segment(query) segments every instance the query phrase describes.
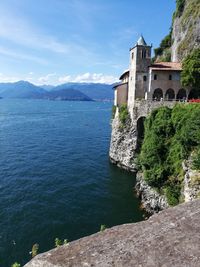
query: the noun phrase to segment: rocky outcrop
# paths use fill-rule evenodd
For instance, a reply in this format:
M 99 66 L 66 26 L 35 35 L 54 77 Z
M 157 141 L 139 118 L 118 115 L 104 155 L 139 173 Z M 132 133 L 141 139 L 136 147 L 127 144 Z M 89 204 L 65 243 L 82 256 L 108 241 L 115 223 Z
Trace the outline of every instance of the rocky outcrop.
M 137 193 L 141 200 L 142 206 L 147 212 L 151 213 L 155 213 L 160 211 L 169 207 L 167 200 L 165 196 L 160 194 L 153 188 L 148 185 L 145 181 L 142 173 L 138 172 L 136 176 L 136 183 L 137 181 L 135 188 L 137 192 Z
M 124 169 L 131 171 L 137 171 L 136 157 L 138 148 L 138 132 L 137 125 L 140 118 L 144 118 L 148 116 L 154 109 L 165 106 L 171 108 L 177 103 L 173 101 L 149 101 L 141 100 L 135 102 L 135 107 L 129 108 L 130 117 L 128 121 L 123 125 L 121 124 L 119 118 L 118 107 L 116 111 L 115 117 L 112 122 L 112 131 L 111 138 L 109 155 L 111 162 Z
M 186 161 L 183 162 L 183 169 L 185 172 L 184 181 L 184 185 L 182 193 L 184 198 L 185 203 L 186 202 L 191 201 L 199 197 L 200 197 L 200 172 L 192 169 L 192 162 L 191 158 Z
M 117 165 L 117 166 L 130 171 L 134 171 L 136 170 L 135 157 L 137 142 L 137 135 L 136 126 L 131 119 L 122 127 L 119 120 L 118 116 L 115 116 L 115 117 L 112 123 L 112 133 L 111 137 L 110 150 L 109 154 L 111 162 Z
M 141 119 L 146 117 L 154 110 L 161 107 L 166 106 L 171 108 L 177 103 L 173 101 L 149 101 L 141 100 L 135 102 L 135 107 L 129 110 L 130 116 L 129 120 L 122 126 L 119 119 L 118 109 L 117 109 L 115 117 L 112 123 L 112 131 L 109 154 L 111 162 L 115 164 L 119 167 L 127 170 L 135 172 L 138 170 L 137 161 L 137 154 L 139 153 L 138 146 L 140 143 L 139 129 L 143 126 L 139 124 L 145 122 Z M 137 182 L 136 189 L 138 194 L 141 199 L 143 207 L 149 212 L 152 213 L 157 212 L 168 207 L 168 205 L 165 197 L 156 192 L 156 191 L 146 184 L 142 176 L 139 173 L 137 176 Z
M 195 48 L 200 47 L 200 4 L 199 0 L 186 0 L 185 2 L 185 6 L 183 12 L 181 16 L 176 16 L 174 19 L 172 29 L 172 50 L 171 48 L 172 56 L 172 61 L 175 62 L 179 62 L 189 53 Z
M 165 210 L 151 217 L 147 220 L 139 223 L 117 226 L 99 233 L 81 239 L 39 255 L 24 266 L 26 267 L 105 267 L 131 267 L 129 266 L 154 267 L 162 266 L 169 267 L 174 266 L 189 267 L 195 267 L 199 266 L 200 260 L 200 223 L 200 200 L 183 204 L 176 207 Z
M 137 147 L 138 141 L 137 124 L 137 120 L 130 119 L 126 125 L 122 128 L 117 114 L 112 123 L 112 132 L 110 150 L 109 154 L 111 162 L 115 164 L 119 167 L 136 173 L 138 168 L 137 163 Z M 136 178 L 136 182 L 137 182 L 135 187 L 137 194 L 141 200 L 142 207 L 149 213 L 155 213 L 159 211 L 169 207 L 169 206 L 165 197 L 157 192 L 147 184 L 144 180 L 142 173 L 137 173 Z

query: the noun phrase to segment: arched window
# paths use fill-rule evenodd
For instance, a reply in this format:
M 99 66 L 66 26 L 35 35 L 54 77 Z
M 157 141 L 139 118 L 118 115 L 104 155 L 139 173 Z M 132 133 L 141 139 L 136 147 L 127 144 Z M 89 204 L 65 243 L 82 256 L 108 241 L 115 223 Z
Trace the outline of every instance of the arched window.
M 169 80 L 172 80 L 172 75 L 170 74 L 169 76 Z
M 165 98 L 165 99 L 171 101 L 175 99 L 175 93 L 173 89 L 169 89 L 166 91 Z
M 157 80 L 157 74 L 154 74 L 154 80 Z
M 181 89 L 178 91 L 177 98 L 176 96 L 177 100 L 185 100 L 186 98 L 186 90 L 185 89 Z
M 145 76 L 147 75 L 143 76 L 143 81 L 146 82 L 147 80 L 147 76 Z
M 162 100 L 163 98 L 163 93 L 162 89 L 158 88 L 154 90 L 153 96 L 153 100 L 158 101 Z

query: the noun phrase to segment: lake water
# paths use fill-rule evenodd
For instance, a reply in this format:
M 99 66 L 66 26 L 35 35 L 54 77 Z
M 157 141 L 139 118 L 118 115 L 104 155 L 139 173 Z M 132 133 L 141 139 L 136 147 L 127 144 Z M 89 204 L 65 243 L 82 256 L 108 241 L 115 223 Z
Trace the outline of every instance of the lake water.
M 40 246 L 39 253 L 54 248 L 54 241 L 56 237 L 62 239 L 66 238 L 70 241 L 99 231 L 101 223 L 110 226 L 139 221 L 143 219 L 143 214 L 139 207 L 139 201 L 135 196 L 133 189 L 135 181 L 134 175 L 121 170 L 109 163 L 108 154 L 111 130 L 110 123 L 112 103 L 84 102 L 67 102 L 32 100 L 8 100 L 2 99 L 0 103 L 0 267 L 6 267 L 17 261 L 24 265 L 30 258 L 29 252 L 35 242 Z

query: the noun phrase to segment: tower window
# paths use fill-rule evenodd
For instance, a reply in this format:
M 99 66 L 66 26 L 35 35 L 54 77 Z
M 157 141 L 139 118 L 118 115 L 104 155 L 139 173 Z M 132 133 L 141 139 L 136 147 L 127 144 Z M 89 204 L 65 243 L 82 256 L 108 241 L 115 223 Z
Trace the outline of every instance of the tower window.
M 134 51 L 132 54 L 132 59 L 134 59 Z
M 146 82 L 147 80 L 147 76 L 143 76 L 143 81 Z
M 170 74 L 169 76 L 169 80 L 172 80 L 172 75 Z
M 154 74 L 154 80 L 157 80 L 157 74 Z
M 146 50 L 142 50 L 142 59 L 146 58 Z

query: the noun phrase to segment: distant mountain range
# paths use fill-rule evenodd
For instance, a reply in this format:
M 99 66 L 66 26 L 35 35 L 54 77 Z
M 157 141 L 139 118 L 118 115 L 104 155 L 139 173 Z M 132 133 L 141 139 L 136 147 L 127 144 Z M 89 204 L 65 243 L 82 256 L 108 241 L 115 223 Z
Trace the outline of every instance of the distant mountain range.
M 68 83 L 57 86 L 46 85 L 38 86 L 35 85 L 26 81 L 21 81 L 13 83 L 0 83 L 0 97 L 5 98 L 16 98 L 39 99 L 61 100 L 80 101 L 113 101 L 113 91 L 112 89 L 113 85 L 104 84 L 84 83 Z

